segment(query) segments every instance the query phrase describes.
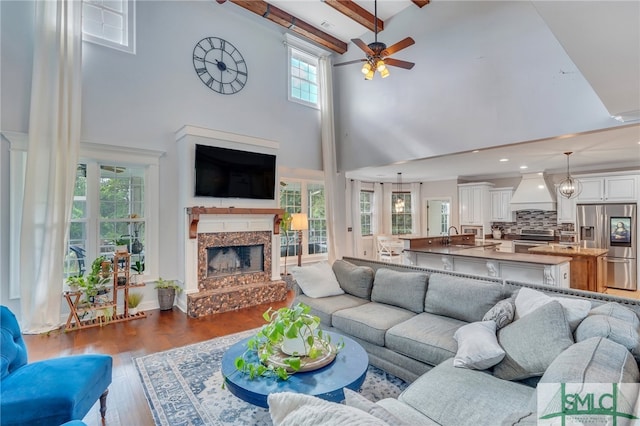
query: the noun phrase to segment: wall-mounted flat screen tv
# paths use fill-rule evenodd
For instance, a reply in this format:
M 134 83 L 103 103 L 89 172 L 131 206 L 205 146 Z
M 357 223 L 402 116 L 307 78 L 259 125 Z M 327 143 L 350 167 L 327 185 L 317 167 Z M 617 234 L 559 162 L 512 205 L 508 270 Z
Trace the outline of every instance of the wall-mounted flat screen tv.
M 276 172 L 276 155 L 258 153 L 196 144 L 195 149 L 195 196 L 227 198 L 266 199 L 274 199 Z

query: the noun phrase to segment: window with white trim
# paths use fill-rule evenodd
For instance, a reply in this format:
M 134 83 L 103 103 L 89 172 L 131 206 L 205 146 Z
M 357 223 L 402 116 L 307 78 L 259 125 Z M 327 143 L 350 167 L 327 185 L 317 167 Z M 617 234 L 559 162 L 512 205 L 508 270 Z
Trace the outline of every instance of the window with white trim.
M 135 0 L 83 0 L 82 17 L 82 24 L 83 40 L 97 44 L 131 53 L 135 53 Z
M 327 248 L 327 234 L 326 213 L 325 192 L 324 183 L 313 181 L 283 180 L 280 189 L 280 208 L 290 213 L 306 213 L 308 217 L 308 230 L 303 231 L 302 256 L 319 255 L 326 258 Z M 288 235 L 281 234 L 281 257 L 290 256 L 297 256 L 297 232 L 289 230 Z
M 374 195 L 373 191 L 360 191 L 360 214 L 361 236 L 369 236 L 373 234 L 372 226 L 373 214 L 373 199 Z
M 412 217 L 411 192 L 393 192 L 391 202 L 392 202 L 391 215 L 392 235 L 401 235 L 410 234 L 413 232 L 412 228 Z
M 288 46 L 289 56 L 289 64 L 288 68 L 289 72 L 289 84 L 288 97 L 290 101 L 296 102 L 319 109 L 319 84 L 318 67 L 319 61 L 318 57 L 302 51 L 292 46 Z

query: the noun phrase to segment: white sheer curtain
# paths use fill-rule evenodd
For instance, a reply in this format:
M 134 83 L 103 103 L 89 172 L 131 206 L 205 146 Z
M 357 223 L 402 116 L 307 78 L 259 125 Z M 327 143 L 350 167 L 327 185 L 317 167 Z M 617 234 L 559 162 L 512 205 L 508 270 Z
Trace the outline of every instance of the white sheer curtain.
M 422 231 L 421 208 L 421 201 L 422 203 L 421 191 L 422 185 L 418 182 L 409 184 L 411 195 L 412 208 L 411 212 L 412 216 L 412 229 L 414 235 L 422 235 Z
M 326 219 L 327 227 L 328 253 L 328 259 L 330 263 L 342 257 L 337 239 L 336 226 L 337 222 L 337 206 L 342 205 L 336 201 L 337 172 L 335 140 L 333 96 L 331 61 L 329 57 L 324 56 L 319 59 L 319 74 L 321 90 L 321 132 L 323 165 L 325 184 Z
M 39 333 L 56 328 L 60 325 L 65 241 L 72 202 L 80 135 L 81 101 L 81 24 L 82 2 L 75 0 L 37 0 L 36 13 L 29 133 L 20 243 L 20 260 L 21 314 L 23 331 L 27 333 Z
M 352 225 L 353 253 L 356 257 L 362 257 L 364 252 L 363 248 L 362 235 L 360 211 L 360 195 L 362 187 L 361 181 L 357 180 L 351 180 L 351 205 L 352 219 L 351 221 Z

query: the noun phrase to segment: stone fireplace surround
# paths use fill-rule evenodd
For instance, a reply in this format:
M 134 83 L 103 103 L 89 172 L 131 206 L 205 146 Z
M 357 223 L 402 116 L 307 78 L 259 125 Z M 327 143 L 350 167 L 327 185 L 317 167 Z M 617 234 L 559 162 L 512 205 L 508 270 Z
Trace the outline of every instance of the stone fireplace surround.
M 286 283 L 280 279 L 278 266 L 274 256 L 279 254 L 279 235 L 273 232 L 278 229 L 275 225 L 278 220 L 278 214 L 266 214 L 256 208 L 257 214 L 248 213 L 249 209 L 209 209 L 191 208 L 186 210 L 190 221 L 191 237 L 188 242 L 195 250 L 192 256 L 185 256 L 187 269 L 192 270 L 187 274 L 195 277 L 197 284 L 197 291 L 192 291 L 187 294 L 187 315 L 195 318 L 261 304 L 284 300 L 287 293 Z M 234 247 L 263 244 L 263 270 L 239 274 L 230 274 L 216 277 L 208 275 L 208 247 Z M 193 213 L 196 211 L 199 213 L 194 226 Z

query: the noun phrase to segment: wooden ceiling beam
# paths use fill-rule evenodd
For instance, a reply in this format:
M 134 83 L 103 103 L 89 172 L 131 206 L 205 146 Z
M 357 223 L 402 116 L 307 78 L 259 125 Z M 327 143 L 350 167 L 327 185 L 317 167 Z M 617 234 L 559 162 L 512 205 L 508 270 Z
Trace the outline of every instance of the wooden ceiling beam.
M 230 2 L 265 18 L 321 45 L 337 53 L 342 54 L 347 51 L 347 44 L 344 42 L 316 28 L 310 24 L 262 0 L 229 0 Z M 220 4 L 225 3 L 227 0 L 215 0 Z
M 375 31 L 375 25 L 376 17 L 365 9 L 358 5 L 352 0 L 323 0 L 325 4 L 330 6 L 339 12 L 362 25 L 371 31 Z M 384 22 L 378 18 L 377 21 L 377 31 L 380 32 L 384 29 Z
M 418 6 L 420 8 L 424 7 L 425 6 L 430 3 L 430 0 L 412 0 L 412 2 Z

